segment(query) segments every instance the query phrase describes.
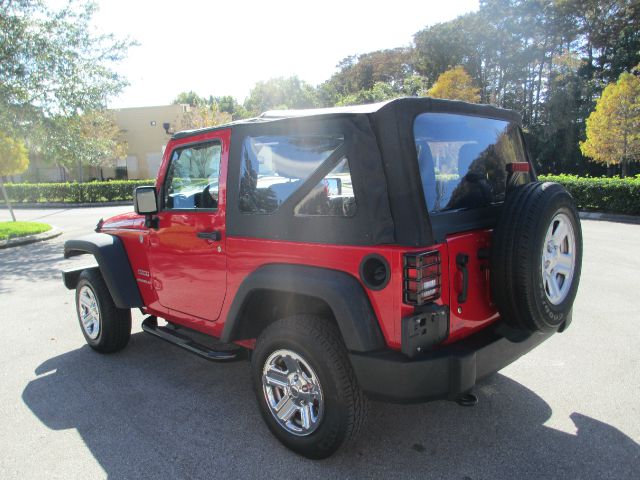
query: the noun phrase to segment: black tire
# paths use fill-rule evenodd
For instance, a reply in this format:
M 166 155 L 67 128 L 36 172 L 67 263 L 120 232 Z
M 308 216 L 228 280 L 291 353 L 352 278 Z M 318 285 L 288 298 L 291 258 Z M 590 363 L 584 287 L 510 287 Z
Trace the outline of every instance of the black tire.
M 251 356 L 252 382 L 262 416 L 273 434 L 288 448 L 308 458 L 321 459 L 330 456 L 342 445 L 354 440 L 366 416 L 367 400 L 358 385 L 349 361 L 346 350 L 338 329 L 334 323 L 322 317 L 311 315 L 297 315 L 276 321 L 261 333 L 257 340 L 256 347 Z M 268 359 L 282 350 L 290 351 L 298 355 L 308 364 L 319 381 L 322 393 L 323 413 L 315 430 L 304 436 L 294 435 L 277 421 L 268 402 L 263 385 L 263 370 Z
M 101 353 L 112 353 L 123 349 L 128 343 L 131 332 L 131 309 L 120 309 L 116 307 L 100 272 L 96 268 L 82 271 L 76 289 L 76 310 L 82 333 L 88 345 L 95 350 Z M 83 324 L 81 309 L 81 293 L 87 295 L 93 294 L 97 304 L 97 311 L 99 315 L 99 327 L 94 338 L 91 332 Z
M 572 196 L 560 184 L 534 182 L 517 188 L 508 197 L 498 223 L 494 231 L 491 252 L 491 290 L 493 299 L 505 323 L 518 329 L 530 332 L 558 330 L 569 318 L 580 280 L 582 253 L 582 233 L 578 214 Z M 555 303 L 550 300 L 549 283 L 545 283 L 543 271 L 543 255 L 546 248 L 546 237 L 549 230 L 553 231 L 552 222 L 558 226 L 558 219 L 570 224 L 574 237 L 573 256 L 575 261 L 571 277 L 559 275 L 562 282 L 569 281 L 563 294 L 556 297 Z

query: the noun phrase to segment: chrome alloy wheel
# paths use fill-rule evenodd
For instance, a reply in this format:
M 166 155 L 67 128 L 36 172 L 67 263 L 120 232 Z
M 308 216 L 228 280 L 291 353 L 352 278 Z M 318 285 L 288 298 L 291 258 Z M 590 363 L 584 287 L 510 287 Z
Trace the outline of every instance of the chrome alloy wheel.
M 87 285 L 83 285 L 80 290 L 78 297 L 78 312 L 82 326 L 86 334 L 91 340 L 95 340 L 100 335 L 100 315 L 98 303 L 94 291 Z
M 263 392 L 268 406 L 271 413 L 278 423 L 288 432 L 297 436 L 306 436 L 315 431 L 319 425 L 324 412 L 324 407 L 322 389 L 316 374 L 307 362 L 299 355 L 289 350 L 283 349 L 272 353 L 265 362 L 262 375 Z
M 571 287 L 575 269 L 576 249 L 576 237 L 568 215 L 559 212 L 552 220 L 548 228 L 544 241 L 542 259 L 542 277 L 546 295 L 549 301 L 554 305 L 559 305 L 567 296 Z

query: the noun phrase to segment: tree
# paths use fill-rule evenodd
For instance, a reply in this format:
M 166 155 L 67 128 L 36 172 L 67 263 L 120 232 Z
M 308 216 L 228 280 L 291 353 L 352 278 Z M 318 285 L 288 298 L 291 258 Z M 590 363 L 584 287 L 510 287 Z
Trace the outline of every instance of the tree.
M 64 7 L 58 10 L 50 8 L 42 0 L 0 0 L 0 130 L 11 136 L 24 138 L 28 146 L 37 145 L 46 153 L 52 146 L 55 153 L 67 152 L 62 161 L 72 158 L 84 162 L 86 155 L 79 151 L 96 151 L 96 138 L 91 134 L 79 135 L 95 122 L 90 112 L 102 111 L 108 98 L 117 94 L 127 85 L 125 78 L 113 70 L 114 64 L 123 59 L 133 42 L 127 39 L 119 40 L 109 34 L 96 34 L 91 20 L 97 8 L 92 2 L 82 4 L 72 0 Z
M 126 80 L 112 69 L 113 65 L 124 57 L 133 42 L 126 40 L 118 40 L 112 35 L 95 35 L 90 21 L 97 8 L 94 3 L 78 4 L 72 1 L 59 11 L 52 10 L 39 0 L 0 0 L 0 112 L 0 127 L 6 131 L 7 122 L 11 129 L 23 127 L 29 130 L 29 123 L 48 115 L 70 115 L 103 107 L 106 98 L 120 92 L 127 84 Z
M 104 110 L 88 111 L 81 115 L 73 115 L 69 116 L 57 115 L 46 118 L 42 129 L 35 139 L 33 149 L 41 154 L 45 161 L 70 168 L 78 166 L 78 179 L 83 182 L 83 166 L 91 166 L 99 168 L 112 164 L 117 159 L 125 158 L 127 154 L 127 144 L 122 138 L 121 132 L 112 113 Z
M 237 102 L 233 96 L 227 95 L 228 96 L 210 97 L 212 101 L 211 104 L 215 103 L 218 107 L 221 112 L 225 112 L 233 115 L 237 110 L 239 106 Z
M 197 128 L 195 125 L 203 124 L 203 125 L 227 123 L 232 120 L 236 120 L 250 117 L 251 115 L 244 107 L 237 102 L 235 98 L 229 95 L 223 96 L 214 96 L 210 94 L 208 98 L 202 97 L 192 91 L 187 92 L 182 92 L 173 100 L 172 104 L 186 104 L 197 109 L 183 122 L 188 125 L 192 125 L 185 128 Z M 202 118 L 202 121 L 191 120 L 196 118 Z M 215 112 L 219 114 L 226 113 L 230 115 L 217 115 Z M 207 108 L 212 111 L 207 111 Z
M 589 98 L 594 87 L 592 83 L 578 73 L 584 63 L 576 53 L 566 52 L 554 58 L 552 71 L 549 75 L 548 86 L 543 96 L 544 100 L 539 107 L 540 113 L 537 121 L 526 129 L 527 142 L 532 158 L 536 162 L 539 173 L 551 173 L 556 174 L 572 172 L 582 174 L 602 175 L 603 167 L 587 161 L 580 151 L 579 138 L 584 138 L 584 121 L 593 107 L 585 98 Z
M 475 14 L 470 14 L 448 22 L 435 24 L 420 31 L 414 35 L 415 48 L 413 54 L 413 64 L 415 69 L 428 80 L 429 84 L 433 84 L 440 74 L 457 65 L 462 64 L 469 58 L 471 49 L 468 38 L 472 33 L 468 24 L 468 19 Z
M 225 112 L 231 115 L 231 120 L 236 120 L 250 117 L 252 115 L 244 107 L 244 106 L 238 103 L 234 97 L 228 95 L 226 96 L 210 97 L 210 102 L 212 105 L 215 104 L 220 112 Z
M 258 115 L 262 112 L 275 108 L 279 109 L 296 108 L 312 108 L 319 105 L 316 89 L 311 85 L 301 80 L 296 75 L 288 78 L 281 77 L 259 82 L 254 86 L 244 104 L 245 108 L 254 115 Z
M 183 92 L 179 93 L 172 103 L 175 104 L 184 104 L 192 106 L 198 106 L 210 104 L 207 99 L 198 95 L 198 94 L 193 91 Z
M 581 40 L 575 47 L 584 55 L 588 68 L 585 73 L 604 81 L 615 81 L 621 73 L 628 70 L 640 61 L 640 3 L 636 0 L 558 0 L 558 7 L 575 27 Z
M 640 160 L 640 78 L 628 72 L 623 72 L 617 82 L 609 84 L 604 90 L 601 97 L 597 102 L 595 110 L 590 114 L 586 121 L 586 129 L 587 139 L 580 144 L 582 153 L 597 162 L 604 163 L 609 166 L 619 164 L 622 177 L 626 176 L 629 162 Z
M 17 220 L 10 204 L 4 184 L 4 177 L 10 175 L 18 174 L 23 172 L 28 168 L 29 162 L 27 150 L 22 140 L 14 139 L 0 132 L 0 187 L 2 191 L 3 197 L 9 211 L 14 222 Z
M 221 97 L 214 97 L 220 111 L 225 112 L 231 114 L 231 120 L 237 120 L 249 118 L 253 115 L 247 109 L 234 98 L 231 96 L 223 96 Z
M 205 104 L 203 105 L 193 106 L 182 116 L 178 127 L 180 130 L 210 127 L 222 124 L 229 123 L 231 120 L 231 114 L 219 111 L 216 104 L 210 105 Z
M 401 93 L 407 96 L 419 96 L 424 95 L 427 86 L 427 82 L 426 78 L 421 76 L 417 74 L 413 74 L 405 78 L 403 82 L 403 87 Z
M 354 56 L 345 57 L 337 66 L 339 70 L 326 82 L 321 87 L 322 93 L 335 92 L 335 98 L 342 97 L 364 91 L 372 90 L 376 83 L 385 83 L 397 93 L 403 92 L 405 79 L 414 73 L 411 63 L 411 50 L 407 48 L 396 48 L 394 49 L 381 50 Z
M 383 82 L 376 82 L 372 88 L 360 91 L 356 93 L 343 96 L 336 104 L 337 106 L 356 105 L 381 102 L 402 96 L 396 92 L 391 85 Z
M 474 85 L 472 79 L 462 66 L 458 66 L 446 71 L 439 76 L 432 88 L 428 90 L 427 94 L 432 97 L 439 98 L 443 98 L 455 100 L 460 100 L 477 104 L 480 100 L 479 88 Z

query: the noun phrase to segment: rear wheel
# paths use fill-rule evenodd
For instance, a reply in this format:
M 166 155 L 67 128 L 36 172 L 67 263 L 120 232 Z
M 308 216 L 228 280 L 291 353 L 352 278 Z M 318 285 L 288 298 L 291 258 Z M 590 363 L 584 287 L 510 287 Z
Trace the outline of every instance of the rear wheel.
M 511 326 L 528 331 L 547 331 L 556 330 L 569 319 L 580 278 L 582 254 L 582 236 L 578 214 L 571 195 L 559 184 L 534 182 L 517 188 L 508 198 L 493 236 L 491 263 L 491 288 L 493 298 L 504 321 Z
M 92 269 L 83 271 L 80 275 L 76 290 L 76 309 L 81 329 L 86 341 L 91 348 L 102 353 L 111 353 L 123 349 L 129 341 L 131 330 L 131 313 L 129 309 L 121 309 L 117 308 L 105 283 L 99 271 Z
M 259 337 L 251 357 L 252 378 L 254 388 L 263 418 L 274 435 L 288 448 L 309 458 L 326 458 L 336 451 L 341 445 L 355 437 L 366 414 L 366 398 L 358 386 L 337 327 L 327 319 L 312 315 L 298 315 L 280 320 L 269 326 Z

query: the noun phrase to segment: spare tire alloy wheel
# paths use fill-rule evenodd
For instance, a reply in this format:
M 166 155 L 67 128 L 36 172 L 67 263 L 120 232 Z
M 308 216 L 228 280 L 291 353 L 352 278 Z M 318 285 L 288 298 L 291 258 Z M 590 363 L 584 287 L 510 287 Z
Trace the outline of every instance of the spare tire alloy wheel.
M 262 378 L 264 396 L 270 411 L 280 426 L 293 435 L 304 436 L 311 434 L 316 430 L 322 418 L 324 407 L 322 389 L 317 376 L 307 361 L 297 354 L 288 349 L 274 351 L 265 361 Z
M 559 305 L 564 301 L 570 290 L 575 269 L 576 238 L 572 225 L 567 215 L 559 212 L 552 220 L 547 230 L 543 246 L 542 267 L 542 274 L 546 296 L 553 305 Z

